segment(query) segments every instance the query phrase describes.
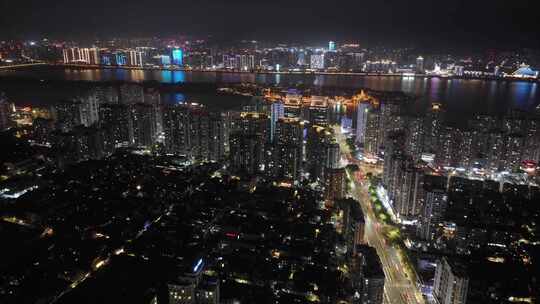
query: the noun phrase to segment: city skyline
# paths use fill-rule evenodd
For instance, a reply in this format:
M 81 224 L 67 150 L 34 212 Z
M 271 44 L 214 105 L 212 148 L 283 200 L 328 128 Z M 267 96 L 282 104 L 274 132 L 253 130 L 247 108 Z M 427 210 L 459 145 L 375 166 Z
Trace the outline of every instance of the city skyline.
M 540 41 L 537 36 L 540 14 L 528 1 L 336 1 L 161 0 L 147 1 L 51 1 L 0 1 L 0 241 L 0 303 L 5 304 L 458 304 L 540 304 Z

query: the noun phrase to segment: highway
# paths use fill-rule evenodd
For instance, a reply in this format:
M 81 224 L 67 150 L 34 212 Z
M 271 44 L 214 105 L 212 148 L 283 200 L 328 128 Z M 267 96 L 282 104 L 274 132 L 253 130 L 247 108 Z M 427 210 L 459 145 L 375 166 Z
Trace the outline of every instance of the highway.
M 359 201 L 365 216 L 365 238 L 368 244 L 376 249 L 381 261 L 385 275 L 385 303 L 392 304 L 398 304 L 402 303 L 409 304 L 421 304 L 425 303 L 424 299 L 414 283 L 407 277 L 403 263 L 399 256 L 398 251 L 392 246 L 386 242 L 383 233 L 383 224 L 380 223 L 374 213 L 367 188 L 367 184 L 353 177 L 353 182 L 350 193 L 354 199 Z M 350 162 L 357 164 L 364 174 L 368 172 L 380 173 L 380 169 L 375 166 L 366 166 L 361 162 L 351 157 L 350 150 L 339 127 L 334 128 L 336 139 L 340 145 L 343 157 Z

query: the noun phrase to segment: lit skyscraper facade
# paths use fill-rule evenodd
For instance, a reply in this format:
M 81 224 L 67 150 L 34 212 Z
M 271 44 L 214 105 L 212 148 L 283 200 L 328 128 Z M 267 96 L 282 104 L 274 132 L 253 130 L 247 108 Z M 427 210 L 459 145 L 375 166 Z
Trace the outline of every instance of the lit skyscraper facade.
M 335 51 L 336 49 L 336 43 L 333 41 L 329 41 L 328 46 L 328 50 L 331 51 Z
M 178 48 L 176 48 L 172 50 L 172 64 L 179 66 L 182 66 L 183 64 L 183 50 Z
M 372 106 L 368 103 L 362 102 L 358 104 L 357 110 L 357 114 L 356 137 L 356 141 L 359 145 L 363 146 L 365 144 L 366 130 L 366 126 L 368 119 L 368 112 L 370 111 L 371 107 Z
M 310 68 L 316 70 L 320 70 L 324 69 L 325 65 L 325 58 L 324 54 L 313 54 L 312 56 L 311 54 L 310 67 Z
M 423 74 L 425 72 L 424 67 L 424 58 L 421 56 L 419 56 L 416 60 L 416 73 L 421 74 Z
M 276 130 L 276 127 L 277 121 L 285 116 L 285 109 L 284 104 L 279 102 L 276 102 L 271 104 L 271 139 L 270 139 L 273 143 Z

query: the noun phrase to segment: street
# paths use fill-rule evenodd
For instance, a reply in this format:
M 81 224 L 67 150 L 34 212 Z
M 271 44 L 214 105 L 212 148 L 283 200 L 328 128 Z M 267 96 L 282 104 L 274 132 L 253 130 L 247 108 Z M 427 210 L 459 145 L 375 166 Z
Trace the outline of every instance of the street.
M 387 243 L 383 234 L 382 227 L 374 213 L 367 188 L 367 183 L 363 183 L 354 176 L 350 175 L 353 182 L 350 193 L 360 204 L 365 216 L 365 238 L 368 244 L 376 249 L 381 261 L 385 275 L 385 303 L 394 304 L 398 303 L 417 304 L 422 304 L 425 302 L 420 292 L 412 281 L 407 277 L 403 263 L 396 249 Z M 381 170 L 372 165 L 367 166 L 352 157 L 349 148 L 339 127 L 335 127 L 334 129 L 337 140 L 340 146 L 343 158 L 354 164 L 358 165 L 364 176 L 366 172 L 379 173 Z

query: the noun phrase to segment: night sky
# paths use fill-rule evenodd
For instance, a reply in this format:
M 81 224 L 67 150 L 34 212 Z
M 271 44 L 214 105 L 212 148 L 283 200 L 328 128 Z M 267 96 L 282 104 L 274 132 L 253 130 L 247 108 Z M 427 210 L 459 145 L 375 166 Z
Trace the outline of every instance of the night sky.
M 225 39 L 252 39 L 289 42 L 294 41 L 312 43 L 334 39 L 339 41 L 352 40 L 373 43 L 432 46 L 472 46 L 495 47 L 523 46 L 537 47 L 540 43 L 539 36 L 540 10 L 531 7 L 535 0 L 473 0 L 447 1 L 425 0 L 280 0 L 268 1 L 246 0 L 199 0 L 195 1 L 145 0 L 81 0 L 0 0 L 0 38 L 39 38 L 45 36 L 55 38 L 86 38 L 124 36 L 144 36 L 153 35 L 164 36 L 177 34 L 208 35 Z

